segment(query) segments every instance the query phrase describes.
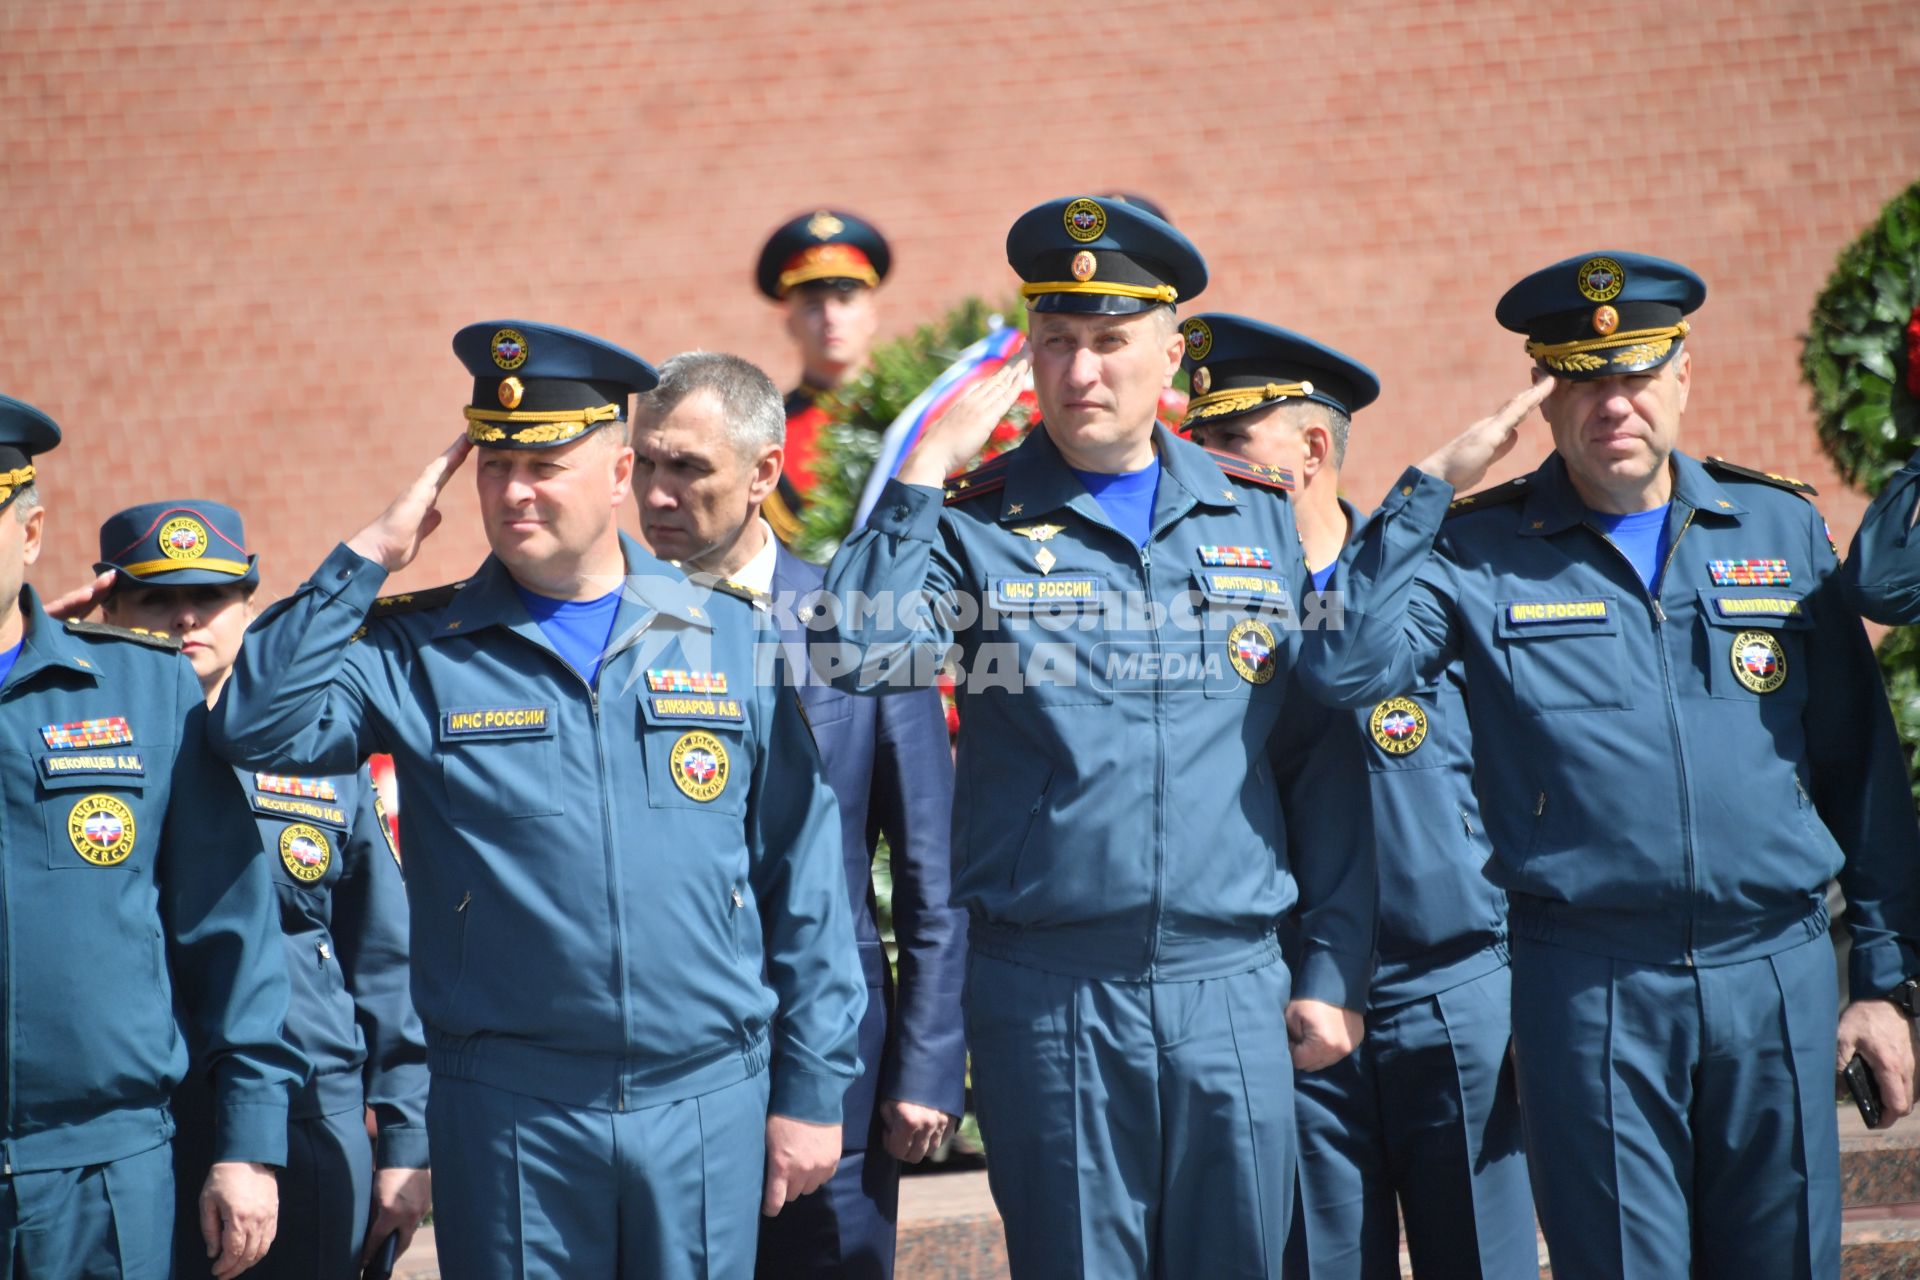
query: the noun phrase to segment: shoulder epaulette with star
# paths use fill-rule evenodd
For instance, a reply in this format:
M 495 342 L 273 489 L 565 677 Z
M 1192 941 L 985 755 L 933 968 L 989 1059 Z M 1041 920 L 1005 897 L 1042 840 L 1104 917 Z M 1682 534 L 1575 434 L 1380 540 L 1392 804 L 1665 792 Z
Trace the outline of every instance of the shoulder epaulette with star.
M 1817 496 L 1817 489 L 1805 481 L 1771 472 L 1763 472 L 1732 463 L 1720 457 L 1708 456 L 1702 462 L 1713 473 L 1762 482 L 1807 497 Z
M 715 591 L 744 601 L 763 611 L 769 607 L 769 598 L 750 587 L 731 579 L 701 575 L 695 579 Z
M 1454 499 L 1449 505 L 1447 515 L 1454 515 L 1513 502 L 1525 497 L 1530 490 L 1529 477 L 1521 476 L 1494 487 Z
M 384 617 L 426 610 L 444 605 L 453 599 L 454 595 L 467 585 L 467 579 L 457 582 L 414 592 L 401 593 L 377 598 L 369 611 L 369 617 Z
M 1007 470 L 1010 465 L 1012 450 L 992 458 L 971 470 L 949 478 L 944 487 L 944 504 L 949 505 L 998 490 L 1005 484 Z
M 1207 449 L 1208 454 L 1225 475 L 1234 480 L 1290 493 L 1296 488 L 1294 475 L 1290 470 L 1251 462 L 1228 453 Z
M 125 628 L 105 623 L 79 620 L 66 620 L 63 624 L 69 632 L 77 634 L 132 641 L 153 647 L 178 652 L 181 648 L 183 640 L 170 634 L 137 628 Z

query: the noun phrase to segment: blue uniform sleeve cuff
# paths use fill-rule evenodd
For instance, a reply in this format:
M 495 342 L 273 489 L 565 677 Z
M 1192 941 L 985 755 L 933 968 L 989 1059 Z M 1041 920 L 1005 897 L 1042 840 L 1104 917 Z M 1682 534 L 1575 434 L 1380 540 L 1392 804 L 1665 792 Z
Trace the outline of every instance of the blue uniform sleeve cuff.
M 813 1072 L 778 1064 L 774 1067 L 769 1107 L 770 1113 L 810 1123 L 837 1125 L 842 1124 L 842 1098 L 851 1081 L 843 1076 Z
M 1312 999 L 1357 1012 L 1365 1011 L 1373 961 L 1371 954 L 1353 955 L 1322 946 L 1310 946 L 1305 953 L 1294 983 L 1293 998 Z
M 936 537 L 943 507 L 943 492 L 935 487 L 905 484 L 897 480 L 889 480 L 883 489 L 869 517 L 867 527 L 878 533 L 930 542 Z
M 378 596 L 389 575 L 382 566 L 361 556 L 342 543 L 337 545 L 313 574 L 310 581 L 321 593 L 365 612 Z
M 427 1130 L 421 1126 L 383 1126 L 378 1131 L 375 1165 L 381 1169 L 391 1168 L 424 1169 L 429 1167 L 429 1147 Z
M 1381 504 L 1376 519 L 1397 513 L 1418 522 L 1421 527 L 1437 531 L 1455 495 L 1455 489 L 1443 480 L 1411 466 L 1403 471 Z
M 284 1168 L 287 1161 L 288 1109 L 284 1098 L 278 1102 L 231 1102 L 220 1105 L 216 1127 L 214 1162 L 249 1162 Z
M 1849 991 L 1852 999 L 1876 998 L 1889 992 L 1908 977 L 1920 974 L 1920 965 L 1906 947 L 1889 938 L 1863 945 L 1856 941 L 1849 953 Z

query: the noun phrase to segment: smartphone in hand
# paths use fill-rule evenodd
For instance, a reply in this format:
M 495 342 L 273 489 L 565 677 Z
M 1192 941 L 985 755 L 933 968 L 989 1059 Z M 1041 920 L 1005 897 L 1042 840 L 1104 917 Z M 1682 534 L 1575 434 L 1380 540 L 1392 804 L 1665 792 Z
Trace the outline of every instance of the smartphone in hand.
M 396 1231 L 389 1234 L 384 1241 L 376 1250 L 372 1259 L 363 1270 L 362 1280 L 390 1280 L 397 1261 L 399 1241 L 398 1233 Z
M 1864 1121 L 1869 1128 L 1877 1127 L 1883 1115 L 1883 1106 L 1879 1090 L 1871 1069 L 1861 1055 L 1856 1053 L 1847 1065 L 1843 1073 L 1848 1089 Z

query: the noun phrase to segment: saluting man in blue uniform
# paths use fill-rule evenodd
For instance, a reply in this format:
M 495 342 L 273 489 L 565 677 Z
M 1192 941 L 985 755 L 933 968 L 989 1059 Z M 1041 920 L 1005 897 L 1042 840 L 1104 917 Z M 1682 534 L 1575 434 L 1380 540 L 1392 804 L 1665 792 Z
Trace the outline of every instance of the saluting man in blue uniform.
M 397 1231 L 404 1250 L 430 1203 L 425 1116 L 427 1077 L 424 1040 L 408 991 L 406 902 L 400 867 L 364 767 L 355 773 L 313 778 L 238 770 L 274 881 L 292 991 L 285 1033 L 313 1064 L 313 1074 L 291 1099 L 287 1165 L 280 1176 L 283 1209 L 273 1247 L 255 1268 L 255 1276 L 349 1275 L 365 1253 Z M 177 637 L 211 706 L 225 685 L 249 622 L 260 575 L 239 512 L 219 502 L 186 499 L 142 504 L 112 515 L 100 528 L 100 576 L 89 590 L 47 606 L 58 617 L 77 616 L 99 601 L 107 623 Z M 203 1275 L 209 1267 L 197 1194 L 211 1160 L 211 1099 L 203 1074 L 192 1070 L 175 1095 L 176 1275 Z M 363 1118 L 369 1104 L 379 1120 L 378 1175 Z M 369 1210 L 380 1213 L 369 1232 Z
M 1205 288 L 1205 262 L 1178 230 L 1132 206 L 1082 196 L 1037 206 L 1014 223 L 1006 247 L 1032 312 L 1031 368 L 1046 427 L 988 465 L 940 484 L 975 454 L 1018 391 L 1025 363 L 1014 363 L 962 399 L 919 443 L 828 573 L 840 646 L 815 644 L 814 664 L 842 687 L 878 693 L 931 682 L 937 657 L 959 646 L 961 717 L 954 826 L 955 898 L 970 914 L 967 1032 L 990 1175 L 1015 1277 L 1269 1277 L 1279 1270 L 1293 1197 L 1292 1066 L 1313 1071 L 1341 1059 L 1359 1039 L 1373 944 L 1374 874 L 1363 761 L 1351 718 L 1328 715 L 1289 686 L 1306 578 L 1283 474 L 1208 453 L 1155 426 L 1155 410 L 1182 357 L 1173 306 Z M 1303 945 L 1295 973 L 1281 962 L 1275 922 L 1296 911 Z
M 859 1038 L 863 1070 L 844 1102 L 844 1144 L 838 1169 L 826 1186 L 762 1222 L 756 1276 L 761 1280 L 878 1280 L 893 1273 L 900 1162 L 917 1163 L 944 1140 L 964 1109 L 965 1049 L 959 1004 L 965 957 L 964 920 L 949 904 L 952 762 L 943 708 L 934 690 L 883 700 L 864 699 L 834 689 L 812 676 L 806 657 L 807 626 L 823 574 L 782 546 L 761 510 L 782 473 L 783 405 L 768 375 L 736 355 L 694 351 L 666 361 L 658 386 L 635 401 L 635 490 L 643 537 L 658 556 L 749 588 L 776 624 L 838 803 L 844 870 L 868 1000 Z M 899 958 L 898 991 L 879 931 L 872 863 L 880 836 L 888 842 L 893 932 Z
M 342 772 L 378 750 L 395 757 L 411 911 L 414 1001 L 426 1025 L 432 1081 L 427 1121 L 439 1179 L 439 1257 L 450 1276 L 749 1277 L 758 1217 L 826 1180 L 840 1151 L 841 1096 L 858 1071 L 855 1039 L 865 999 L 847 913 L 834 803 L 793 691 L 755 663 L 762 622 L 745 595 L 700 589 L 617 531 L 616 514 L 631 492 L 627 399 L 656 381 L 645 362 L 601 340 L 553 326 L 502 320 L 463 328 L 453 347 L 475 380 L 467 432 L 378 519 L 330 555 L 307 583 L 256 621 L 215 714 L 217 742 L 240 764 L 279 771 Z M 433 500 L 471 450 L 491 557 L 463 584 L 375 600 L 386 575 L 406 565 L 440 519 Z
M 1885 695 L 1861 626 L 1834 589 L 1835 558 L 1805 484 L 1677 450 L 1690 384 L 1689 321 L 1706 292 L 1695 273 L 1663 259 L 1617 252 L 1579 255 L 1528 276 L 1501 298 L 1496 318 L 1527 337 L 1537 385 L 1403 475 L 1345 563 L 1346 623 L 1308 636 L 1303 675 L 1346 706 L 1370 705 L 1460 662 L 1466 671 L 1480 793 L 1495 855 L 1490 871 L 1510 897 L 1514 1045 L 1534 1190 L 1557 1276 L 1836 1275 L 1839 1263 L 1840 1196 L 1833 1072 L 1857 1050 L 1878 1074 L 1890 1121 L 1911 1109 L 1912 1044 L 1906 1019 L 1885 999 L 1915 972 L 1917 831 Z M 1536 472 L 1447 506 L 1517 443 L 1517 424 L 1538 403 L 1556 449 Z M 1824 887 L 1837 874 L 1848 903 L 1853 1002 L 1837 1023 Z
M 272 1167 L 286 1164 L 288 1095 L 309 1065 L 280 1032 L 288 1007 L 288 983 L 271 886 L 250 815 L 231 771 L 208 749 L 202 689 L 175 641 L 102 624 L 52 619 L 22 578 L 41 550 L 45 513 L 38 500 L 33 459 L 60 442 L 56 424 L 30 405 L 0 396 L 0 600 L 0 741 L 8 744 L 4 840 L 0 840 L 0 1013 L 7 1048 L 0 1059 L 0 1274 L 25 1278 L 118 1277 L 165 1280 L 172 1266 L 174 1202 L 169 1097 L 194 1060 L 210 1081 L 210 1165 L 199 1200 L 209 1226 L 210 1274 L 226 1280 L 257 1262 L 275 1238 L 277 1191 Z
M 1362 1045 L 1339 1064 L 1295 1078 L 1302 1206 L 1289 1241 L 1287 1272 L 1324 1280 L 1399 1277 L 1401 1221 L 1415 1272 L 1422 1277 L 1537 1277 L 1535 1225 L 1510 1058 L 1505 894 L 1483 874 L 1490 850 L 1472 783 L 1471 739 L 1461 667 L 1455 662 L 1435 680 L 1355 713 L 1365 735 L 1379 878 L 1378 953 Z M 1379 397 L 1379 380 L 1364 365 L 1303 335 L 1242 316 L 1210 313 L 1183 320 L 1191 398 L 1184 426 L 1194 443 L 1294 473 L 1296 518 L 1315 591 L 1338 590 L 1340 556 L 1365 519 L 1337 495 L 1353 415 Z

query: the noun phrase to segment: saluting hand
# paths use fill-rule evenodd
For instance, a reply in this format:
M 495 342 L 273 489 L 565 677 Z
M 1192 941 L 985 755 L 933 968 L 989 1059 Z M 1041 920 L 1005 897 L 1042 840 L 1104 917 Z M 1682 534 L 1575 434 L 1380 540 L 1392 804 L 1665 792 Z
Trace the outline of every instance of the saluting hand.
M 1030 366 L 1029 351 L 1025 346 L 1000 368 L 959 397 L 929 428 L 902 463 L 896 477 L 903 483 L 938 487 L 979 452 L 1022 392 Z
M 50 617 L 64 621 L 82 620 L 96 608 L 103 604 L 115 580 L 116 570 L 108 569 L 88 584 L 44 604 L 45 610 Z
M 1468 492 L 1479 485 L 1492 465 L 1510 453 L 1518 441 L 1517 428 L 1556 386 L 1553 377 L 1542 377 L 1529 388 L 1511 399 L 1493 414 L 1473 424 L 1453 440 L 1418 464 L 1418 469 L 1445 481 L 1458 493 Z
M 841 1125 L 812 1123 L 770 1113 L 766 1128 L 767 1157 L 762 1208 L 763 1216 L 775 1217 L 783 1206 L 825 1184 L 837 1168 L 843 1140 Z
M 1293 1066 L 1298 1071 L 1308 1072 L 1321 1070 L 1336 1063 L 1351 1053 L 1364 1037 L 1364 1021 L 1359 1013 L 1318 1000 L 1301 998 L 1289 1002 L 1285 1014 Z
M 421 472 L 408 488 L 372 523 L 348 540 L 346 546 L 364 558 L 380 564 L 390 573 L 405 567 L 414 558 L 425 539 L 438 527 L 443 517 L 436 505 L 438 496 L 473 447 L 464 434 Z
M 1857 1051 L 1871 1069 L 1882 1100 L 1882 1118 L 1876 1128 L 1886 1129 L 1915 1109 L 1914 1085 L 1915 1061 L 1913 1028 L 1906 1016 L 1889 1001 L 1878 999 L 1861 999 L 1849 1003 L 1839 1019 L 1835 1073 L 1842 1072 Z
M 264 1164 L 224 1160 L 212 1166 L 199 1197 L 200 1226 L 215 1280 L 230 1280 L 255 1264 L 268 1252 L 277 1232 L 278 1188 L 275 1173 Z

